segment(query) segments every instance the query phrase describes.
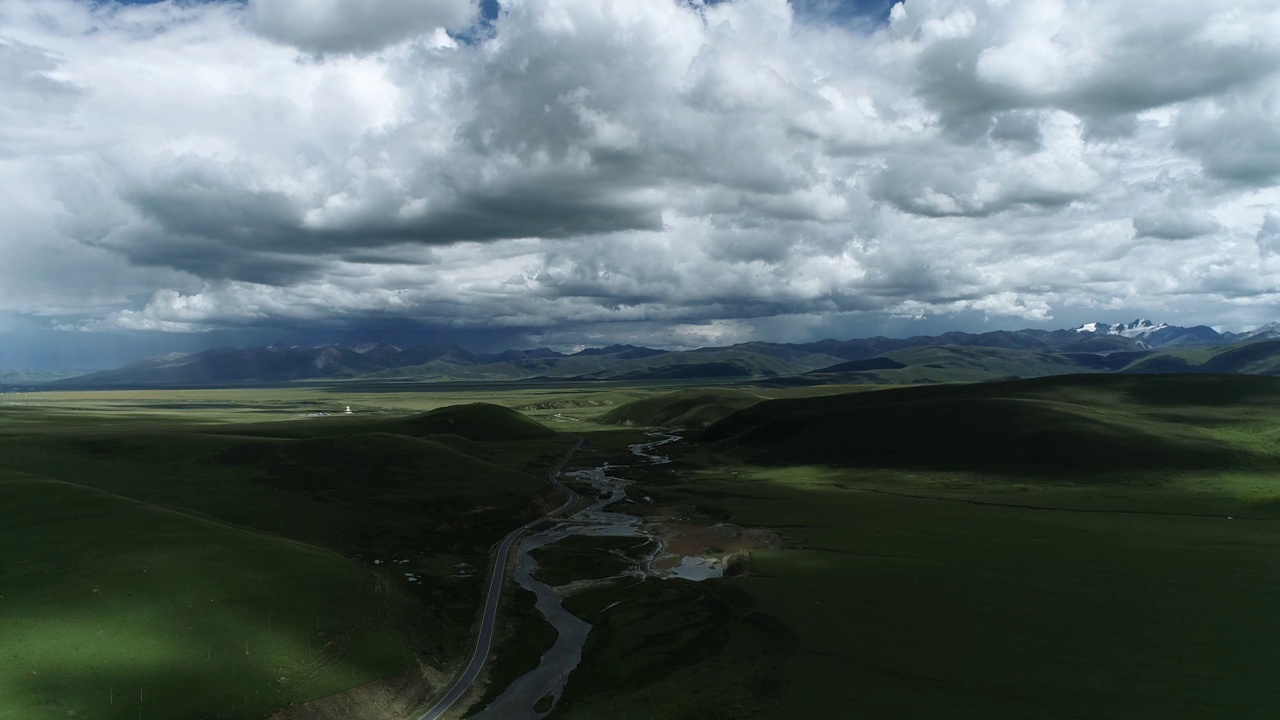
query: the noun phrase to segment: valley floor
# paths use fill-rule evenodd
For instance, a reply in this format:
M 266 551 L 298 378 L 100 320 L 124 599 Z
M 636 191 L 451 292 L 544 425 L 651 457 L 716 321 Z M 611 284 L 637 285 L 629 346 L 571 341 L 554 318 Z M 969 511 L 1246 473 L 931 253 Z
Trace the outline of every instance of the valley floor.
M 632 483 L 612 510 L 641 517 L 651 535 L 685 555 L 717 558 L 727 576 L 700 582 L 635 574 L 655 549 L 652 541 L 583 538 L 538 550 L 539 577 L 561 588 L 566 609 L 593 625 L 551 720 L 818 718 L 1272 718 L 1280 704 L 1280 565 L 1280 384 L 1263 378 L 1139 378 L 1097 377 L 847 393 L 840 388 L 809 389 L 778 401 L 776 389 L 674 393 L 667 402 L 644 388 L 359 397 L 356 417 L 246 424 L 246 418 L 297 419 L 336 398 L 290 390 L 265 399 L 238 394 L 69 394 L 0 412 L 0 718 L 263 718 L 291 704 L 287 720 L 407 712 L 404 697 L 437 693 L 468 650 L 490 544 L 561 500 L 541 478 L 572 441 L 549 427 L 586 439 L 566 473 L 603 467 Z M 526 596 L 510 585 L 487 682 L 460 705 L 473 714 L 531 668 L 556 638 Z M 662 448 L 674 463 L 637 462 L 627 447 L 646 438 L 642 428 L 601 424 L 605 415 L 639 426 L 656 417 L 687 423 L 683 441 Z M 542 423 L 496 406 L 451 405 L 476 399 L 496 401 Z M 590 486 L 580 474 L 575 487 L 590 500 Z

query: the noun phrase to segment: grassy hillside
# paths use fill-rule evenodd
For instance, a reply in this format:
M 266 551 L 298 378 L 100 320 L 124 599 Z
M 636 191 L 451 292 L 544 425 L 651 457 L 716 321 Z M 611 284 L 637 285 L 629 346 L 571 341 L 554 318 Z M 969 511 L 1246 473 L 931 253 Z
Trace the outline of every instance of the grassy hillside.
M 288 703 L 308 700 L 409 669 L 415 646 L 396 618 L 408 603 L 399 590 L 356 563 L 331 552 L 73 484 L 13 473 L 0 474 L 0 543 L 7 549 L 0 567 L 0 718 L 26 719 L 84 717 L 114 719 L 207 717 L 210 710 L 226 717 L 261 718 Z
M 753 658 L 765 667 L 764 697 L 733 696 L 747 707 L 719 715 L 709 707 L 703 717 L 766 718 L 868 717 L 883 720 L 929 718 L 987 720 L 1037 717 L 1139 719 L 1230 717 L 1263 720 L 1274 716 L 1280 692 L 1269 679 L 1277 665 L 1280 621 L 1273 609 L 1280 598 L 1273 562 L 1280 545 L 1271 521 L 1228 520 L 1222 510 L 1243 515 L 1250 504 L 1227 497 L 1221 485 L 1183 494 L 1151 491 L 1118 498 L 1114 488 L 1008 489 L 998 494 L 968 478 L 913 477 L 912 473 L 735 467 L 735 476 L 712 466 L 672 487 L 643 486 L 642 492 L 658 493 L 664 505 L 745 525 L 772 527 L 788 536 L 790 547 L 752 552 L 752 573 L 747 577 L 717 582 L 749 593 L 758 611 L 733 626 L 729 638 L 753 631 L 764 617 L 784 622 L 789 643 L 779 653 L 744 656 L 728 645 L 696 664 L 659 677 L 666 696 L 695 702 L 705 696 L 683 679 L 721 675 Z M 635 621 L 618 632 L 641 648 L 627 656 L 632 664 L 650 657 L 640 639 L 658 633 L 668 645 L 696 636 L 699 628 Z M 602 696 L 595 707 L 629 707 L 653 691 L 617 689 Z M 619 623 L 635 610 L 625 603 L 610 611 Z M 601 647 L 586 661 L 593 667 L 609 654 Z M 623 718 L 652 717 L 637 710 L 614 715 Z M 588 712 L 559 715 L 572 719 L 593 717 Z
M 1119 472 L 1132 469 L 1183 469 L 1221 467 L 1251 467 L 1271 461 L 1270 445 L 1256 440 L 1229 447 L 1220 442 L 1218 418 L 1266 412 L 1280 399 L 1280 381 L 1244 376 L 1136 377 L 1101 375 L 1060 377 L 1007 383 L 907 388 L 870 393 L 767 402 L 739 412 L 711 426 L 707 437 L 726 450 L 754 462 L 821 464 L 845 467 L 916 468 L 1052 475 L 1088 472 Z M 1193 397 L 1195 411 L 1170 412 L 1169 405 Z
M 770 528 L 786 539 L 781 546 L 752 550 L 745 576 L 674 587 L 646 580 L 644 591 L 597 587 L 569 599 L 598 628 L 553 720 L 584 720 L 608 713 L 620 720 L 691 717 L 746 719 L 860 717 L 882 720 L 1068 718 L 1142 719 L 1228 717 L 1267 720 L 1280 705 L 1280 689 L 1270 680 L 1280 663 L 1280 584 L 1274 566 L 1280 547 L 1280 380 L 1265 377 L 1088 375 L 963 386 L 929 386 L 760 403 L 721 420 L 706 433 L 719 440 L 664 447 L 676 462 L 637 477 L 631 511 L 650 517 L 677 517 L 685 524 Z M 728 607 L 687 595 L 698 592 L 732 602 Z
M 473 441 L 516 440 L 538 440 L 554 437 L 555 432 L 529 419 L 519 412 L 508 408 L 486 403 L 473 403 L 442 408 L 401 420 L 388 423 L 386 431 L 399 432 L 417 437 L 442 434 L 456 435 Z
M 272 422 L 204 428 L 199 430 L 219 434 L 249 434 L 257 436 L 300 439 L 364 433 L 381 433 L 413 438 L 438 438 L 447 443 L 458 443 L 453 438 L 473 442 L 535 441 L 553 439 L 557 433 L 516 410 L 486 402 L 469 402 L 412 414 L 358 414 L 351 416 L 339 414 L 322 417 L 311 417 L 299 422 Z
M 1219 349 L 1200 365 L 1199 370 L 1206 372 L 1275 375 L 1280 374 L 1280 340 L 1272 340 Z
M 503 407 L 474 404 L 400 417 L 369 415 L 323 417 L 261 424 L 202 424 L 194 407 L 186 424 L 164 417 L 97 410 L 78 420 L 75 410 L 45 411 L 35 404 L 0 408 L 0 543 L 23 552 L 0 559 L 0 718 L 137 717 L 139 707 L 120 698 L 143 687 L 145 717 L 202 717 L 209 707 L 235 718 L 259 718 L 289 702 L 300 702 L 417 667 L 418 659 L 435 668 L 448 668 L 461 659 L 482 593 L 484 567 L 490 545 L 513 527 L 563 500 L 541 477 L 566 446 L 555 433 Z
M 704 427 L 732 413 L 760 402 L 764 398 L 741 391 L 726 389 L 694 389 L 680 391 L 635 401 L 618 407 L 603 415 L 600 421 L 607 423 L 662 427 Z

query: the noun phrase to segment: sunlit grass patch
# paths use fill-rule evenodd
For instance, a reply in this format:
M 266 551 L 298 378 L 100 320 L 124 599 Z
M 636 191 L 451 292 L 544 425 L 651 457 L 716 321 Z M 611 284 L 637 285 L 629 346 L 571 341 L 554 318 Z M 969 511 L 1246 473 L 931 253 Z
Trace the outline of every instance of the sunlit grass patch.
M 6 548 L 0 579 L 0 717 L 137 717 L 141 687 L 143 717 L 184 717 L 237 704 L 236 717 L 263 716 L 287 703 L 304 701 L 408 668 L 414 653 L 404 637 L 382 632 L 395 602 L 391 590 L 368 571 L 334 553 L 64 483 L 14 480 L 0 483 L 0 503 L 9 511 L 0 531 L 0 544 Z

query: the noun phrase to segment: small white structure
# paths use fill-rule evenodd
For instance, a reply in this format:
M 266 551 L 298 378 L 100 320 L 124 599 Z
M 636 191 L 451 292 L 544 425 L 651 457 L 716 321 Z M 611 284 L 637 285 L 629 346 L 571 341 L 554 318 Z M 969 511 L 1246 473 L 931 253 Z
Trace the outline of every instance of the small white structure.
M 346 406 L 344 414 L 348 415 L 352 415 L 354 414 L 350 406 Z

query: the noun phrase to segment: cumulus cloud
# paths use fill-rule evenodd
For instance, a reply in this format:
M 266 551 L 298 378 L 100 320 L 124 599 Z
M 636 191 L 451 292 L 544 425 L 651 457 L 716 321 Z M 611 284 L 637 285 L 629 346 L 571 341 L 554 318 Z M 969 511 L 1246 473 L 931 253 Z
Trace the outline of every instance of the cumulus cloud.
M 1275 209 L 1280 206 L 1280 8 L 1261 0 L 1230 4 L 1157 2 L 1140 14 L 1121 2 L 905 0 L 881 23 L 843 18 L 825 3 L 772 0 L 507 0 L 482 24 L 474 1 L 295 0 L 130 5 L 62 0 L 0 0 L 0 204 L 0 312 L 59 317 L 63 326 L 102 331 L 201 331 L 289 323 L 299 327 L 368 323 L 390 318 L 446 328 L 505 328 L 572 343 L 591 337 L 667 340 L 833 331 L 848 318 L 924 318 L 940 315 L 1015 324 L 1110 308 L 1170 309 L 1197 323 L 1266 315 L 1276 300 Z
M 477 0 L 248 0 L 247 17 L 249 26 L 266 37 L 286 43 L 308 52 L 319 53 L 376 51 L 389 45 L 423 34 L 432 34 L 439 30 L 464 30 L 476 20 L 479 9 Z

